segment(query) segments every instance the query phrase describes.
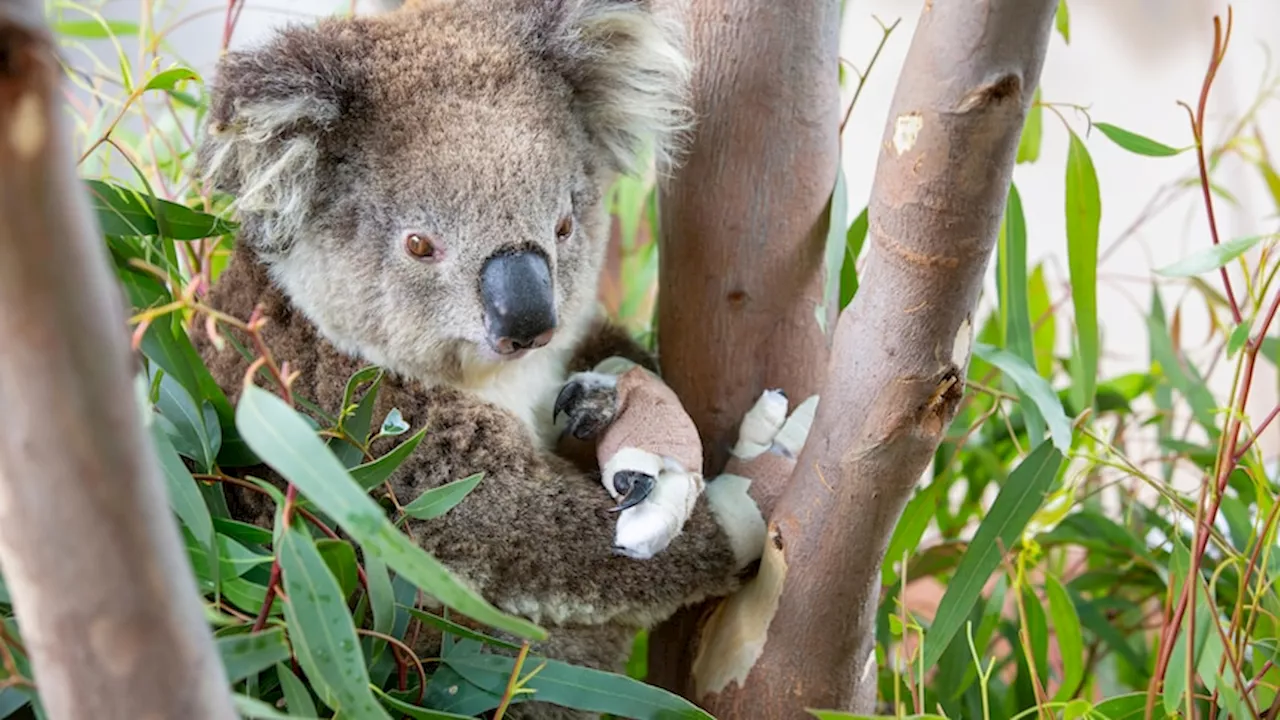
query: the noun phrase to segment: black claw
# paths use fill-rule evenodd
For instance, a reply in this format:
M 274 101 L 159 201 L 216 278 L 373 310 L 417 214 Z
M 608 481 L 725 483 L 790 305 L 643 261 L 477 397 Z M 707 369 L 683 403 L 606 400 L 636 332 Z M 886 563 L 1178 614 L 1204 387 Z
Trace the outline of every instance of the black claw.
M 575 401 L 582 391 L 579 383 L 567 383 L 561 390 L 556 399 L 553 412 L 553 424 L 558 421 L 559 415 L 563 412 L 567 412 L 568 407 Z
M 611 509 L 610 512 L 620 512 L 643 502 L 651 492 L 656 483 L 656 479 L 647 474 L 636 471 L 620 471 L 614 475 L 613 482 L 615 491 L 623 496 L 617 507 Z

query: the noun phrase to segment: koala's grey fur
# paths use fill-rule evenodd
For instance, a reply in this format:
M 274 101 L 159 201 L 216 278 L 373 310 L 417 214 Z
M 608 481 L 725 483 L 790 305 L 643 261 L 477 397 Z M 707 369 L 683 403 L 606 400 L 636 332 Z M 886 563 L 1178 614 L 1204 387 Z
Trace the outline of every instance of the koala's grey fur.
M 621 333 L 598 320 L 594 299 L 608 231 L 604 194 L 617 172 L 639 170 L 643 140 L 653 138 L 658 161 L 665 161 L 687 119 L 685 96 L 688 68 L 673 28 L 655 18 L 641 0 L 420 0 L 387 15 L 324 20 L 314 27 L 289 27 L 260 49 L 228 54 L 219 67 L 200 161 L 214 187 L 236 195 L 242 226 L 236 251 L 207 301 L 219 310 L 246 319 L 258 304 L 264 308 L 266 343 L 300 375 L 293 390 L 331 413 L 339 410 L 346 381 L 360 366 L 378 364 L 388 372 L 379 392 L 375 418 L 397 407 L 411 426 L 428 428 L 424 441 L 390 482 L 399 503 L 408 503 L 426 490 L 480 471 L 486 477 L 466 500 L 441 518 L 407 525 L 414 538 L 497 606 L 548 626 L 552 638 L 538 650 L 570 662 L 621 672 L 635 630 L 658 622 L 682 605 L 735 590 L 743 567 L 704 498 L 671 546 L 649 561 L 632 560 L 614 553 L 612 501 L 593 475 L 554 453 L 553 402 L 569 371 L 584 370 L 614 354 L 651 366 L 653 361 Z M 550 344 L 518 360 L 498 361 L 486 356 L 477 278 L 483 260 L 505 247 L 535 247 L 550 259 L 560 328 Z M 218 383 L 235 399 L 248 364 L 230 345 L 220 351 L 200 332 L 195 339 Z M 228 501 L 236 517 L 269 526 L 274 516 L 262 497 L 228 485 Z M 429 235 L 443 251 L 439 262 L 423 263 L 404 252 L 406 233 Z M 516 718 L 590 717 L 528 702 L 512 710 Z M 567 242 L 556 242 L 555 227 L 566 212 L 576 225 Z M 384 439 L 373 450 L 381 455 L 397 441 Z

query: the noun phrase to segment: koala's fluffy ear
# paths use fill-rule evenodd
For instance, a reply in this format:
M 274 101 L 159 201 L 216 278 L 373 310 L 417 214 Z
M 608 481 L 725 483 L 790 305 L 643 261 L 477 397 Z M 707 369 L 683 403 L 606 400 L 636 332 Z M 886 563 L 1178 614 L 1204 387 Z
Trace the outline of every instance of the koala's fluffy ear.
M 576 101 L 587 128 L 617 171 L 637 172 L 648 141 L 660 169 L 673 164 L 683 133 L 693 125 L 688 95 L 691 64 L 684 51 L 684 28 L 676 18 L 654 13 L 647 0 L 545 0 L 546 15 L 554 25 L 547 37 L 549 55 L 574 89 Z
M 270 253 L 287 249 L 306 214 L 317 186 L 316 164 L 320 154 L 319 144 L 355 100 L 361 80 L 355 64 L 342 58 L 350 56 L 339 27 L 289 27 L 259 49 L 229 53 L 220 61 L 213 87 L 206 133 L 199 150 L 199 162 L 205 178 L 215 188 L 233 195 L 243 216 L 253 219 L 253 230 L 247 239 L 260 250 Z

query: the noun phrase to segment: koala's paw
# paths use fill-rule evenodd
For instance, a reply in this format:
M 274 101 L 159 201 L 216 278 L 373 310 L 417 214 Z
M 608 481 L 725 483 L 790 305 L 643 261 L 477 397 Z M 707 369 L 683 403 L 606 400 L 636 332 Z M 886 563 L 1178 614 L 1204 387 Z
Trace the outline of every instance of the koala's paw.
M 767 452 L 771 452 L 794 460 L 807 441 L 819 400 L 817 395 L 809 397 L 788 414 L 788 399 L 781 390 L 766 390 L 744 417 L 739 429 L 738 441 L 731 451 L 732 455 L 741 460 L 751 460 Z
M 623 448 L 607 464 L 602 474 L 602 482 L 606 489 L 620 504 L 614 509 L 620 511 L 615 532 L 614 548 L 616 552 L 638 560 L 650 559 L 664 550 L 683 529 L 705 484 L 700 474 L 691 472 L 655 454 L 635 448 Z
M 762 556 L 767 533 L 766 522 L 757 504 L 747 493 L 752 481 L 742 476 L 727 474 L 716 477 L 707 483 L 706 490 L 707 502 L 715 518 L 728 537 L 737 562 L 738 569 L 744 568 Z
M 555 402 L 553 413 L 553 423 L 558 423 L 562 412 L 567 419 L 564 429 L 580 440 L 588 440 L 596 436 L 611 424 L 617 412 L 618 400 L 615 375 L 595 372 L 580 372 L 571 376 L 562 388 Z

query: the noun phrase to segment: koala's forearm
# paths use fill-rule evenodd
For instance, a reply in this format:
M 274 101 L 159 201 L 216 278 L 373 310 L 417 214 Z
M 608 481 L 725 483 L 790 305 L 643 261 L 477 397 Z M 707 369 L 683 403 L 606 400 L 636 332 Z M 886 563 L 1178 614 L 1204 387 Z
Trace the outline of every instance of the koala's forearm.
M 653 624 L 687 602 L 734 590 L 740 561 L 705 500 L 701 498 L 680 536 L 651 560 L 634 560 L 613 551 L 617 515 L 606 512 L 614 503 L 595 478 L 581 473 L 563 460 L 536 450 L 526 433 L 513 418 L 492 407 L 446 391 L 432 391 L 438 400 L 429 403 L 426 437 L 392 482 L 399 501 L 408 503 L 428 489 L 482 471 L 485 478 L 463 502 L 441 517 L 411 524 L 409 529 L 421 545 L 456 572 L 471 580 L 486 597 L 505 610 L 525 615 L 538 622 L 595 623 L 613 620 L 639 626 Z

